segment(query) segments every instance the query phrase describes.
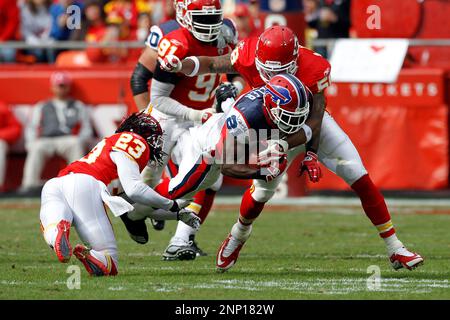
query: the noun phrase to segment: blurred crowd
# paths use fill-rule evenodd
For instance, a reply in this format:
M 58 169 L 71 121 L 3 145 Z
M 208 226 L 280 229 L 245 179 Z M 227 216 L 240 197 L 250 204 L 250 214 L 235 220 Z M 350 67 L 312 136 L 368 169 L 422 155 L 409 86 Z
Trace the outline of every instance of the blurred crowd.
M 85 41 L 89 43 L 96 42 L 123 41 L 145 41 L 151 26 L 175 18 L 175 13 L 172 0 L 16 0 L 0 0 L 0 42 L 21 40 L 31 44 L 49 44 L 55 41 Z M 350 25 L 348 16 L 350 0 L 298 0 L 303 2 L 305 17 L 310 27 L 315 30 L 318 38 L 335 37 L 347 37 Z M 259 8 L 259 0 L 222 0 L 225 17 L 231 17 L 235 22 L 241 38 L 259 34 L 264 27 Z M 18 50 L 11 48 L 0 48 L 0 62 L 4 63 L 21 62 L 29 63 L 40 62 L 53 63 L 63 49 L 35 48 L 24 50 Z M 125 60 L 136 61 L 141 49 L 97 48 L 88 48 L 86 52 L 87 58 L 92 62 L 121 62 Z M 77 12 L 81 13 L 79 22 L 74 17 Z

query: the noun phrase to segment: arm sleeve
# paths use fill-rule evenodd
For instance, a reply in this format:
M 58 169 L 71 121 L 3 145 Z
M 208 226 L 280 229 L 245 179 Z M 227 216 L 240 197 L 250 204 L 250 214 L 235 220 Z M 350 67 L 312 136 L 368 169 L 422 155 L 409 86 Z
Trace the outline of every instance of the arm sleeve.
M 109 154 L 111 159 L 116 165 L 119 179 L 125 192 L 129 198 L 135 202 L 149 206 L 169 210 L 173 205 L 173 201 L 162 196 L 145 184 L 142 180 L 139 170 L 138 164 L 123 152 L 119 151 L 113 151 Z
M 151 105 L 159 111 L 172 116 L 186 120 L 192 120 L 191 115 L 192 111 L 197 111 L 187 107 L 180 103 L 170 97 L 170 93 L 171 93 L 175 86 L 174 84 L 163 82 L 153 79 L 151 89 Z

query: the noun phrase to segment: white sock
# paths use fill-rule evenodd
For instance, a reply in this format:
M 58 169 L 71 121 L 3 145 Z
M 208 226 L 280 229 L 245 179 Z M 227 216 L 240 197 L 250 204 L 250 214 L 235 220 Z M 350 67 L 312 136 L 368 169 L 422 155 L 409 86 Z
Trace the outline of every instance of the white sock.
M 387 249 L 389 255 L 392 255 L 395 251 L 403 246 L 402 242 L 398 239 L 395 233 L 394 234 L 386 238 L 382 238 L 385 242 Z
M 174 237 L 174 238 L 178 238 L 182 239 L 187 242 L 189 241 L 189 236 L 195 234 L 195 229 L 192 228 L 183 222 L 181 221 L 179 221 L 177 227 Z
M 243 242 L 245 242 L 250 236 L 252 229 L 252 224 L 248 225 L 244 225 L 239 220 L 238 222 L 234 224 L 231 231 L 231 235 L 237 239 Z

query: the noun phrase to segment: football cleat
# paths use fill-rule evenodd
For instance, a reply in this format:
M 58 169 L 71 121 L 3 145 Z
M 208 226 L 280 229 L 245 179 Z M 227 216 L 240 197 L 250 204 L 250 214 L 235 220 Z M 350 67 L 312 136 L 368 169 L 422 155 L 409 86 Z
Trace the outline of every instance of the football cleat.
M 223 242 L 217 254 L 216 261 L 216 267 L 218 272 L 224 272 L 231 268 L 236 262 L 238 258 L 241 249 L 245 242 L 246 241 L 241 241 L 236 238 L 230 233 L 226 239 Z
M 187 242 L 180 238 L 172 238 L 168 246 L 163 254 L 163 260 L 167 261 L 184 260 L 194 260 L 197 255 L 197 251 L 193 244 L 192 240 Z
M 130 237 L 136 242 L 140 244 L 144 244 L 148 242 L 149 238 L 145 221 L 145 219 L 141 220 L 135 220 L 137 221 L 131 220 L 128 216 L 126 212 L 125 214 L 120 215 L 120 217 L 124 224 L 128 232 Z
M 405 268 L 409 270 L 412 270 L 423 264 L 424 259 L 418 254 L 413 252 L 411 252 L 404 247 L 402 247 L 398 249 L 390 256 L 390 261 L 392 265 L 392 267 L 396 270 L 403 268 Z
M 82 245 L 78 244 L 75 248 L 73 252 L 75 256 L 84 266 L 88 273 L 92 276 L 114 276 L 118 274 L 118 272 L 114 262 L 109 256 L 106 257 L 109 262 L 110 260 L 110 266 L 111 264 L 110 270 L 100 261 L 90 254 L 90 249 Z
M 197 242 L 195 240 L 195 235 L 190 235 L 189 237 L 189 241 L 192 241 L 192 246 L 195 250 L 196 252 L 196 256 L 206 256 L 209 255 L 200 248 L 198 246 Z
M 57 234 L 55 242 L 54 250 L 57 256 L 59 261 L 63 263 L 67 263 L 70 259 L 72 254 L 72 248 L 69 239 L 71 223 L 65 220 L 61 220 L 57 226 Z

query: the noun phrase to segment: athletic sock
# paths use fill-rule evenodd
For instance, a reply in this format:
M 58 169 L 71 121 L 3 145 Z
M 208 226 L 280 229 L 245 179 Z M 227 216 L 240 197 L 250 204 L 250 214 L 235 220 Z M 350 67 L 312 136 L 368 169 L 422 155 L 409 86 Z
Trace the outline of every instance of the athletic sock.
M 392 254 L 397 248 L 404 246 L 397 238 L 395 229 L 391 220 L 390 214 L 388 210 L 383 196 L 377 187 L 373 183 L 368 174 L 366 174 L 354 183 L 351 187 L 356 192 L 360 199 L 364 210 L 367 216 L 377 229 L 380 236 L 385 242 L 389 253 Z
M 250 236 L 252 229 L 252 224 L 243 224 L 238 218 L 238 222 L 235 223 L 232 228 L 231 233 L 232 236 L 242 242 L 245 242 Z
M 264 208 L 265 202 L 259 202 L 253 199 L 252 194 L 254 187 L 253 185 L 250 189 L 247 189 L 243 196 L 241 203 L 240 210 L 240 221 L 244 224 L 250 224 L 257 218 Z
M 175 234 L 172 239 L 179 238 L 177 239 L 182 239 L 183 241 L 188 242 L 190 236 L 195 234 L 195 229 L 192 228 L 183 222 L 181 221 L 179 221 L 177 225 L 177 228 Z

